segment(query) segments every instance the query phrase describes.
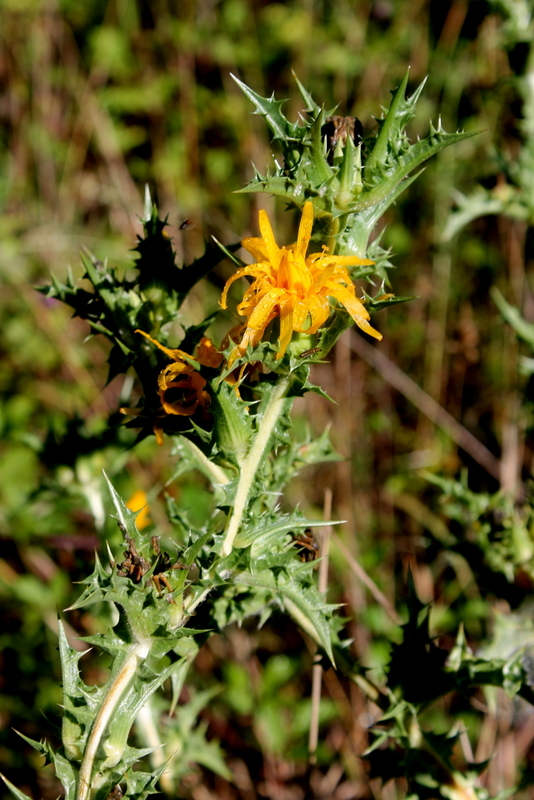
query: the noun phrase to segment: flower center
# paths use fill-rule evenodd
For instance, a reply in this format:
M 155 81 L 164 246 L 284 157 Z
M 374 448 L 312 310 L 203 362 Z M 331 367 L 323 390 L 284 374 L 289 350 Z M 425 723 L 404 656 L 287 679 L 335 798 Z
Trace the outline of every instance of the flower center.
M 282 288 L 291 293 L 303 296 L 308 294 L 312 284 L 310 273 L 303 257 L 292 249 L 281 248 L 281 258 L 277 273 L 277 279 L 276 284 L 278 288 Z

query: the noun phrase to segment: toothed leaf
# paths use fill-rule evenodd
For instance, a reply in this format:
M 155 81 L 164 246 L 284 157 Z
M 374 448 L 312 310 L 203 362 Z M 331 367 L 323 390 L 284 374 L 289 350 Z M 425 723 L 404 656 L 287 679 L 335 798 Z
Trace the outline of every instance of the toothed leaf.
M 251 101 L 254 105 L 256 109 L 256 113 L 263 116 L 266 120 L 273 134 L 273 138 L 285 141 L 292 138 L 296 140 L 301 136 L 303 129 L 299 127 L 298 123 L 290 123 L 282 113 L 281 108 L 286 101 L 282 100 L 278 101 L 274 99 L 274 94 L 269 98 L 262 97 L 233 75 L 231 76 L 244 93 Z

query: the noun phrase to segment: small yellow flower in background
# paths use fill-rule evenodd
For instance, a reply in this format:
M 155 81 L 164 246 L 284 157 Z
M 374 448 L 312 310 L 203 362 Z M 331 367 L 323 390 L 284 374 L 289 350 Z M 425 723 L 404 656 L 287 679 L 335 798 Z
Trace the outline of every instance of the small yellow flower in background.
M 174 361 L 162 370 L 158 377 L 158 387 L 160 400 L 166 413 L 175 415 L 186 416 L 192 416 L 199 406 L 206 408 L 210 405 L 210 395 L 205 389 L 206 381 L 200 374 L 186 359 L 191 357 L 182 350 L 167 348 L 142 331 L 138 330 L 136 332 L 141 334 L 169 356 Z M 215 348 L 211 349 L 206 343 L 204 347 L 204 358 L 212 361 L 215 354 Z M 211 366 L 214 364 L 210 363 L 204 365 Z M 221 355 L 219 363 L 223 360 Z M 202 340 L 206 342 L 210 340 Z
M 148 499 L 146 493 L 141 490 L 136 490 L 131 496 L 126 503 L 126 507 L 134 512 L 139 511 L 139 513 L 136 519 L 136 526 L 139 531 L 151 524 L 152 520 L 150 519 L 149 512 Z
M 278 247 L 268 216 L 264 210 L 259 211 L 260 237 L 243 239 L 242 244 L 258 262 L 241 268 L 226 282 L 220 302 L 223 308 L 227 308 L 227 293 L 232 283 L 246 274 L 255 278 L 237 308 L 238 313 L 247 317 L 245 332 L 240 342 L 231 355 L 228 364 L 243 356 L 249 346 L 255 346 L 260 342 L 267 326 L 276 317 L 280 317 L 280 335 L 277 359 L 282 358 L 291 340 L 293 332 L 313 334 L 328 320 L 331 308 L 330 297 L 343 305 L 359 327 L 374 338 L 381 339 L 382 335 L 372 328 L 368 321 L 371 316 L 356 295 L 355 288 L 346 267 L 370 264 L 374 262 L 354 256 L 331 256 L 324 247 L 323 252 L 306 255 L 313 224 L 313 207 L 311 202 L 305 202 L 296 244 L 286 247 Z

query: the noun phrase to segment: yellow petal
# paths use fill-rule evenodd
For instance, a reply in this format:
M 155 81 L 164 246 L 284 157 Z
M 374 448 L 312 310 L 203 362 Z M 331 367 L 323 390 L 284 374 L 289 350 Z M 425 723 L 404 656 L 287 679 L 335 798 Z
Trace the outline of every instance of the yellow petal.
M 256 305 L 262 298 L 266 294 L 275 291 L 277 287 L 272 284 L 269 280 L 259 278 L 245 291 L 241 305 L 242 304 L 251 304 Z
M 355 296 L 354 291 L 351 291 L 346 287 L 339 284 L 334 287 L 328 289 L 328 295 L 338 300 L 342 303 L 354 319 L 356 322 L 356 317 L 360 317 L 370 319 L 369 314 L 362 303 Z
M 330 305 L 327 298 L 320 295 L 317 295 L 309 299 L 308 310 L 310 318 L 310 323 L 306 331 L 308 334 L 315 334 L 328 318 L 330 313 Z
M 252 265 L 243 267 L 237 270 L 237 272 L 228 279 L 224 287 L 219 303 L 223 309 L 227 309 L 227 296 L 230 286 L 239 278 L 245 275 L 261 275 L 265 270 L 258 265 Z
M 170 364 L 161 371 L 158 377 L 158 385 L 160 392 L 166 391 L 170 386 L 171 382 L 175 381 L 176 378 L 183 375 L 188 376 L 194 373 L 194 369 L 184 362 L 175 362 Z
M 209 394 L 204 389 L 206 382 L 201 375 L 186 364 L 175 363 L 167 366 L 160 374 L 158 378 L 159 394 L 161 403 L 166 413 L 173 415 L 190 416 L 195 412 L 199 404 L 203 406 L 209 405 L 210 399 Z M 178 401 L 168 402 L 165 398 L 166 392 L 171 389 L 180 389 L 184 394 L 184 398 Z M 180 380 L 175 380 L 176 376 Z
M 382 340 L 382 335 L 371 326 L 367 320 L 370 318 L 369 313 L 358 299 L 354 297 L 343 287 L 339 287 L 337 291 L 330 294 L 340 301 L 345 307 L 360 329 L 364 330 L 367 334 L 379 340 Z
M 142 335 L 161 350 L 166 353 L 169 357 L 175 361 L 184 358 L 192 358 L 186 353 L 178 349 L 174 349 L 168 348 L 162 345 L 146 333 L 138 329 L 134 332 Z
M 270 320 L 270 316 L 275 306 L 277 305 L 280 298 L 285 293 L 281 290 L 273 290 L 273 291 L 265 295 L 260 302 L 256 305 L 249 318 L 248 323 L 248 327 L 257 330 L 263 331 Z
M 306 254 L 308 247 L 312 231 L 314 214 L 313 210 L 313 206 L 311 202 L 307 201 L 304 206 L 298 232 L 298 238 L 295 250 L 304 258 Z
M 293 306 L 293 329 L 299 332 L 303 332 L 304 325 L 309 315 L 310 305 L 313 301 L 313 297 L 307 297 L 305 301 L 299 300 L 296 301 Z
M 277 355 L 277 359 L 282 358 L 291 340 L 292 334 L 294 329 L 293 324 L 293 304 L 292 299 L 290 299 L 280 304 L 280 330 L 279 349 Z
M 185 416 L 192 416 L 195 412 L 198 406 L 198 401 L 195 394 L 193 394 L 190 401 L 184 400 L 183 404 L 173 404 L 169 403 L 164 400 L 162 401 L 162 405 L 166 413 L 170 415 Z
M 224 357 L 220 351 L 208 337 L 202 337 L 197 349 L 196 356 L 196 360 L 203 366 L 214 368 L 218 368 L 221 364 Z
M 262 209 L 259 213 L 259 225 L 266 251 L 268 256 L 268 260 L 274 269 L 277 269 L 280 261 L 280 249 L 276 243 L 273 231 L 266 211 Z
M 366 319 L 361 317 L 354 320 L 360 329 L 361 329 L 369 335 L 378 340 L 382 340 L 382 335 L 372 327 Z
M 347 271 L 342 268 L 336 268 L 335 265 L 329 265 L 322 269 L 315 277 L 315 283 L 318 289 L 320 289 L 331 281 L 331 285 L 336 285 L 343 283 L 349 287 L 354 286 Z
M 241 245 L 259 262 L 269 262 L 269 257 L 263 238 L 259 237 L 250 237 L 242 240 Z
M 187 384 L 187 380 L 174 382 L 168 386 L 168 389 L 180 389 L 184 394 L 183 398 L 179 401 L 169 402 L 165 400 L 165 393 L 160 393 L 160 398 L 163 408 L 167 414 L 171 415 L 186 416 L 191 416 L 195 412 L 198 405 L 198 401 L 197 394 Z
M 237 307 L 238 314 L 244 315 L 248 316 L 256 305 L 257 305 L 264 296 L 273 290 L 273 286 L 267 281 L 258 279 L 247 289 L 241 302 Z

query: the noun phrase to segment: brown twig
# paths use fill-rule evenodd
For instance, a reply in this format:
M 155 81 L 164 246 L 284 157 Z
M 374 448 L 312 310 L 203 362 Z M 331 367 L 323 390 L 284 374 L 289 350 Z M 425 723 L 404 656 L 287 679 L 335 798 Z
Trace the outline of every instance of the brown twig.
M 375 599 L 384 609 L 395 624 L 400 625 L 402 621 L 390 600 L 384 595 L 371 578 L 359 563 L 352 555 L 337 534 L 333 534 L 332 538 L 336 545 L 340 550 L 348 565 L 356 576 L 369 590 Z
M 352 332 L 351 339 L 351 349 L 383 376 L 383 378 L 408 399 L 426 416 L 437 426 L 446 432 L 456 443 L 460 447 L 491 475 L 499 481 L 501 476 L 501 462 L 472 434 L 455 419 L 438 403 L 380 351 L 366 342 L 363 337 Z
M 322 677 L 322 668 L 320 663 L 314 663 L 312 675 L 311 715 L 309 737 L 309 759 L 311 764 L 316 764 L 316 753 L 318 742 L 319 719 Z M 321 540 L 321 554 L 322 558 L 319 566 L 318 587 L 322 594 L 326 593 L 328 585 L 328 561 L 330 541 L 333 527 L 329 525 L 324 528 Z M 332 511 L 332 489 L 326 488 L 324 495 L 324 508 L 323 513 L 326 520 L 330 519 Z

